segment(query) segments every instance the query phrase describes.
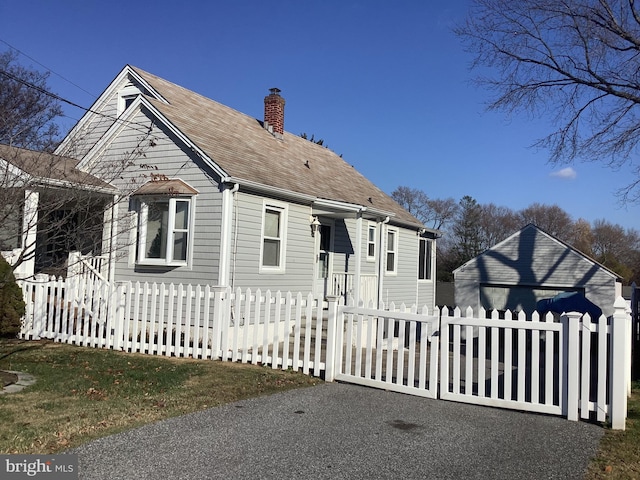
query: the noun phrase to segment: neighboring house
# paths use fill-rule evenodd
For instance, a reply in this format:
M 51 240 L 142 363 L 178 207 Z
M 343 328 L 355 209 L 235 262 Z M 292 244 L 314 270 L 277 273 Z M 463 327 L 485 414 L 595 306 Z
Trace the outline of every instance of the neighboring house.
M 332 151 L 284 130 L 284 100 L 275 88 L 264 100 L 265 121 L 248 116 L 137 68 L 126 65 L 59 146 L 55 153 L 81 160 L 77 167 L 117 187 L 124 198 L 113 208 L 110 230 L 116 233 L 104 248 L 117 253 L 112 256 L 113 279 L 120 280 L 207 284 L 245 288 L 302 291 L 321 295 L 350 293 L 362 300 L 434 305 L 435 240 L 437 232 L 426 227 Z
M 503 241 L 454 270 L 455 294 L 456 305 L 462 308 L 470 306 L 475 309 L 482 307 L 488 310 L 523 310 L 529 313 L 535 310 L 537 301 L 544 298 L 550 298 L 561 292 L 578 291 L 602 309 L 606 316 L 612 315 L 614 301 L 622 293 L 621 278 L 615 273 L 584 254 L 534 225 L 529 224 Z
M 89 174 L 77 169 L 78 160 L 42 152 L 38 152 L 0 144 L 0 245 L 0 253 L 13 266 L 16 278 L 25 278 L 52 268 L 62 266 L 71 250 L 98 253 L 102 245 L 103 223 L 102 213 L 106 204 L 111 201 L 117 189 Z

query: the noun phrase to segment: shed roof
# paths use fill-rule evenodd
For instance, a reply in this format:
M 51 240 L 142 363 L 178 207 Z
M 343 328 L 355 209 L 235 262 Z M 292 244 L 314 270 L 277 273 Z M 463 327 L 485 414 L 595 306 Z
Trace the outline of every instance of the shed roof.
M 470 260 L 453 271 L 454 274 L 465 267 L 473 266 L 477 263 L 479 258 L 494 250 L 498 250 L 505 244 L 515 241 L 526 231 L 532 229 L 536 230 L 558 244 L 569 250 L 591 264 L 597 266 L 618 280 L 622 280 L 622 277 L 613 271 L 569 244 L 550 234 L 534 224 L 530 223 L 497 244 L 481 253 L 481 254 Z

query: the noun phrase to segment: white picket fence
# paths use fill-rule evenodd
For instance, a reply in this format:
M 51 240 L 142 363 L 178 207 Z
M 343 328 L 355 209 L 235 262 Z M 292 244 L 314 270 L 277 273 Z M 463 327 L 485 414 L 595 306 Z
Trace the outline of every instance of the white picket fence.
M 27 307 L 20 336 L 25 339 L 48 339 L 80 345 L 159 355 L 215 359 L 265 365 L 275 369 L 293 369 L 331 381 L 335 379 L 422 396 L 483 405 L 561 415 L 569 419 L 608 420 L 614 429 L 625 429 L 626 401 L 631 385 L 631 319 L 623 299 L 617 300 L 613 317 L 594 319 L 572 312 L 559 318 L 518 315 L 480 312 L 443 311 L 391 305 L 378 309 L 342 305 L 337 296 L 326 302 L 307 295 L 256 290 L 236 291 L 223 287 L 123 282 L 116 284 L 79 277 L 66 279 L 40 279 L 21 282 Z

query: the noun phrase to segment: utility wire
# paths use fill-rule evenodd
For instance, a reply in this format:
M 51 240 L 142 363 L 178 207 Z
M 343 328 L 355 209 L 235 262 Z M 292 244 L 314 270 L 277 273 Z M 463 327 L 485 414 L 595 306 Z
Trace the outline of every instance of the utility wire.
M 116 122 L 126 123 L 130 125 L 136 125 L 145 129 L 144 131 L 139 128 L 131 127 L 142 133 L 148 133 L 150 128 L 137 122 L 127 121 L 120 118 L 105 114 L 82 106 L 49 91 L 39 86 L 22 79 L 10 73 L 0 69 L 0 74 L 29 88 L 32 88 L 40 93 L 80 109 L 103 117 Z
M 44 68 L 48 72 L 52 73 L 77 88 L 86 93 L 93 98 L 98 97 L 93 93 L 89 92 L 80 86 L 44 65 L 32 57 L 26 54 L 17 48 L 0 38 L 0 41 L 6 45 L 10 48 Z

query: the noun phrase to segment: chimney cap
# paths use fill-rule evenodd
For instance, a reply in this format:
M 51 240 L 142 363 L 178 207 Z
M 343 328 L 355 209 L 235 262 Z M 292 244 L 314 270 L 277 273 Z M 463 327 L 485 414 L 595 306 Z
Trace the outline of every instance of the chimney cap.
M 274 87 L 269 89 L 270 93 L 270 94 L 279 95 L 281 91 L 279 88 Z

